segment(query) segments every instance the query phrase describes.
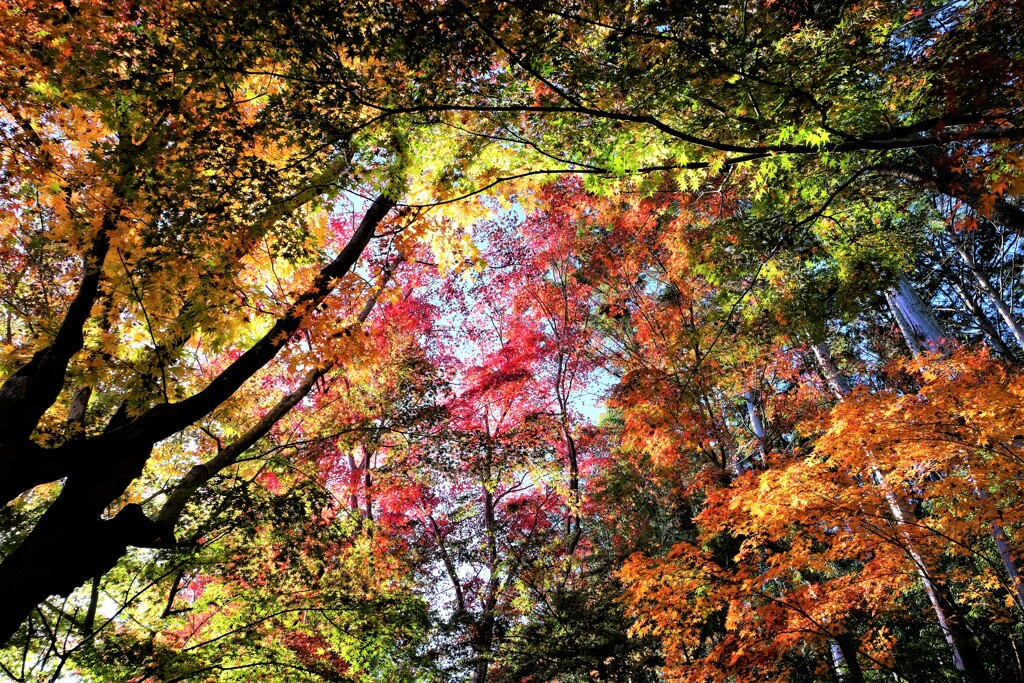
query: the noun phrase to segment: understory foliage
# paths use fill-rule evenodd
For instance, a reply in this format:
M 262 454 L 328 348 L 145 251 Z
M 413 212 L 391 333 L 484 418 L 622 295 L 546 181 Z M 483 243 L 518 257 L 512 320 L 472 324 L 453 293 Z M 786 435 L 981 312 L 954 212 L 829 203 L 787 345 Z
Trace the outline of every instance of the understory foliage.
M 1011 682 L 1024 680 L 1024 42 L 1021 2 L 871 0 L 867 2 L 356 1 L 7 0 L 0 11 L 0 680 L 24 682 L 334 681 L 433 683 Z

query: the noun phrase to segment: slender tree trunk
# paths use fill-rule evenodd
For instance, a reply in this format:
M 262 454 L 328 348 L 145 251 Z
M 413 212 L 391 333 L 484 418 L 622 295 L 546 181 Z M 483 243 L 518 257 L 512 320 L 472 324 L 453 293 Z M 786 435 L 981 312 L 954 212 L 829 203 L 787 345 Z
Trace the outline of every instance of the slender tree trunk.
M 752 389 L 748 389 L 743 395 L 745 400 L 751 427 L 757 439 L 757 450 L 759 462 L 762 468 L 765 466 L 767 453 L 766 438 L 766 431 L 760 410 L 756 401 L 756 396 Z
M 713 434 L 718 444 L 718 450 L 706 446 L 705 451 L 710 461 L 720 468 L 723 478 L 723 483 L 727 483 L 730 470 L 735 477 L 752 468 L 749 458 L 744 458 L 734 434 L 730 428 L 724 405 L 725 401 L 724 397 L 704 394 L 700 400 L 700 405 L 705 410 L 707 418 L 707 429 L 709 433 Z
M 834 676 L 834 680 L 841 683 L 847 680 L 848 676 L 848 669 L 841 649 L 837 641 L 831 640 L 829 643 L 829 652 L 832 665 L 832 669 Z
M 1002 526 L 997 523 L 991 523 L 992 530 L 997 550 L 1007 570 L 1010 579 L 1012 592 L 1019 606 L 1024 610 L 1024 585 L 1018 569 L 1016 561 L 1009 546 L 1008 539 Z
M 349 509 L 354 513 L 359 510 L 358 487 L 357 483 L 359 471 L 359 466 L 354 455 L 350 452 L 347 457 L 349 466 Z
M 956 244 L 955 248 L 964 262 L 974 275 L 981 289 L 990 299 L 1011 332 L 1018 345 L 1024 350 L 1024 330 L 1018 322 L 997 289 L 993 286 L 985 273 L 975 262 L 972 256 L 967 251 L 962 244 Z
M 353 512 L 357 512 L 365 519 L 369 519 L 370 504 L 369 497 L 369 487 L 371 480 L 371 476 L 369 472 L 370 450 L 365 444 L 359 443 L 356 447 L 355 456 L 349 455 L 352 477 L 350 500 L 350 508 Z M 363 504 L 360 504 L 359 489 L 362 488 L 363 498 Z
M 1024 584 L 1021 577 L 1016 560 L 1010 548 L 1007 536 L 1003 527 L 997 522 L 992 522 L 991 528 L 996 548 L 1006 570 L 1010 580 L 1011 593 L 1020 608 L 1024 611 Z M 989 499 L 989 493 L 975 482 L 975 489 L 979 498 L 984 501 Z M 968 473 L 970 468 L 968 463 Z
M 494 497 L 490 487 L 491 474 L 490 451 L 485 466 L 485 480 L 483 488 L 484 518 L 487 552 L 488 577 L 482 614 L 477 624 L 475 643 L 477 661 L 472 683 L 486 683 L 490 661 L 493 655 L 494 639 L 495 615 L 499 586 L 499 559 L 497 543 L 497 524 Z
M 361 467 L 363 475 L 363 488 L 364 500 L 363 515 L 366 520 L 373 522 L 372 503 L 372 493 L 371 489 L 373 480 L 371 469 L 372 449 L 363 446 L 363 455 Z
M 907 531 L 908 525 L 907 516 L 901 501 L 889 486 L 884 477 L 876 467 L 872 466 L 872 475 L 881 489 L 893 517 L 895 530 L 905 550 L 911 558 L 920 577 L 926 594 L 934 610 L 944 637 L 952 653 L 955 668 L 967 674 L 971 680 L 988 680 L 979 659 L 969 641 L 969 637 L 957 623 L 945 604 L 938 585 L 934 582 L 930 566 L 916 548 L 912 538 Z
M 82 625 L 82 631 L 87 637 L 91 637 L 95 632 L 95 624 L 98 605 L 101 582 L 101 577 L 97 576 L 92 579 L 90 591 L 90 597 L 85 616 Z
M 566 355 L 560 352 L 557 362 L 557 369 L 554 388 L 559 409 L 559 421 L 569 467 L 569 512 L 566 531 L 568 539 L 568 562 L 566 578 L 571 567 L 572 557 L 582 535 L 580 512 L 579 475 L 579 453 L 572 429 L 569 413 L 569 392 L 566 386 Z M 563 310 L 563 330 L 569 314 Z
M 1012 357 L 1012 353 L 994 325 L 962 280 L 949 267 L 943 267 L 944 275 L 963 302 L 968 312 L 973 316 L 982 332 L 986 335 L 995 351 L 1000 355 L 1008 358 Z
M 938 349 L 946 335 L 925 305 L 907 283 L 906 291 L 903 300 L 910 303 L 909 308 L 919 311 L 918 316 L 923 322 L 917 329 L 922 336 L 921 341 L 930 349 Z M 1010 550 L 1005 531 L 997 521 L 993 521 L 990 526 L 998 553 L 1010 580 L 1014 596 L 1024 609 L 1024 588 L 1020 583 L 1021 574 L 1018 564 Z M 957 247 L 970 268 L 973 261 L 962 247 Z M 989 494 L 976 485 L 976 491 L 979 498 L 985 499 Z M 969 476 L 973 477 L 968 463 L 967 468 Z M 994 293 L 992 298 L 997 299 L 999 294 Z M 903 284 L 905 280 L 901 279 L 901 290 Z M 907 345 L 910 346 L 910 338 Z M 976 275 L 980 272 L 975 270 Z
M 907 517 L 901 502 L 875 464 L 869 463 L 872 475 L 881 490 L 892 515 L 894 528 L 903 547 L 913 562 L 927 596 L 932 606 L 944 637 L 951 651 L 955 668 L 965 674 L 972 681 L 979 683 L 988 679 L 971 643 L 970 639 L 953 617 L 940 593 L 939 588 L 932 578 L 932 572 L 927 562 L 917 550 L 908 531 Z M 825 345 L 821 343 L 814 347 L 815 354 L 830 386 L 840 400 L 845 400 L 851 393 L 845 380 L 839 373 Z M 934 339 L 942 338 L 939 332 Z
M 813 351 L 826 382 L 838 399 L 842 400 L 846 398 L 851 394 L 851 390 L 845 378 L 833 361 L 831 354 L 826 343 L 823 341 L 813 345 Z

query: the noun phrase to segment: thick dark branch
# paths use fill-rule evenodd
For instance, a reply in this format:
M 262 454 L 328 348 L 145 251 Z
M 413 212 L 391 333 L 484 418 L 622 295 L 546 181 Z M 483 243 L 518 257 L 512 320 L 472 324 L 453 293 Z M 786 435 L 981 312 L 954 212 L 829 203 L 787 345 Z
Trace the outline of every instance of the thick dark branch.
M 18 452 L 7 456 L 0 464 L 9 464 L 0 483 L 0 502 L 5 503 L 32 487 L 67 476 L 90 472 L 100 456 L 121 452 L 134 454 L 148 451 L 154 444 L 182 430 L 211 412 L 227 399 L 246 381 L 273 359 L 298 329 L 304 319 L 331 291 L 356 262 L 380 223 L 395 204 L 394 200 L 381 196 L 371 205 L 350 241 L 334 261 L 323 268 L 311 287 L 298 298 L 259 341 L 229 366 L 203 390 L 179 403 L 156 405 L 139 417 L 93 438 L 67 443 L 30 462 L 23 462 Z
M 63 386 L 68 364 L 73 356 L 84 346 L 83 328 L 89 317 L 98 293 L 105 258 L 109 249 L 109 239 L 117 221 L 118 212 L 112 208 L 107 213 L 90 249 L 83 257 L 83 272 L 78 291 L 68 307 L 60 327 L 51 344 L 35 353 L 30 361 L 7 379 L 0 388 L 0 445 L 15 445 L 27 440 L 41 417 L 57 398 Z M 0 464 L 8 458 L 7 448 L 1 447 Z
M 335 260 L 321 270 L 311 287 L 297 299 L 262 338 L 214 379 L 205 389 L 177 404 L 156 406 L 138 419 L 124 428 L 125 436 L 134 437 L 141 431 L 146 439 L 154 438 L 151 443 L 166 438 L 190 425 L 210 412 L 231 396 L 246 381 L 267 364 L 286 344 L 309 313 L 326 298 L 357 261 L 372 237 L 377 227 L 395 205 L 395 201 L 385 196 L 377 198 L 369 208 L 351 239 Z
M 128 546 L 162 546 L 172 539 L 161 538 L 159 528 L 145 516 L 140 506 L 129 503 L 111 520 L 66 520 L 58 527 L 47 528 L 44 534 L 38 534 L 35 529 L 27 540 L 0 564 L 0 589 L 4 607 L 0 612 L 0 643 L 6 643 L 31 611 L 48 596 L 56 594 L 66 595 L 86 581 L 109 571 L 125 553 Z
M 35 606 L 51 594 L 67 594 L 88 579 L 109 571 L 131 546 L 157 547 L 174 543 L 169 529 L 150 520 L 137 505 L 128 505 L 112 520 L 101 520 L 101 514 L 142 473 L 154 444 L 199 419 L 214 409 L 277 354 L 306 317 L 329 293 L 359 258 L 379 224 L 394 205 L 394 201 L 382 196 L 372 204 L 352 238 L 336 259 L 322 270 L 311 287 L 302 294 L 266 335 L 201 392 L 179 404 L 157 406 L 130 423 L 94 438 L 68 443 L 44 459 L 46 465 L 35 468 L 35 482 L 17 470 L 0 482 L 1 491 L 15 495 L 31 486 L 63 476 L 68 477 L 60 494 L 17 548 L 0 565 L 0 643 L 6 642 Z M 299 391 L 277 406 L 281 415 L 302 398 Z M 251 439 L 274 423 L 268 419 L 255 426 L 247 435 Z
M 897 128 L 874 131 L 842 142 L 821 145 L 803 144 L 770 144 L 748 145 L 729 143 L 693 135 L 672 126 L 653 115 L 605 110 L 587 106 L 543 105 L 488 105 L 436 104 L 391 108 L 379 108 L 383 116 L 453 112 L 465 112 L 573 114 L 595 118 L 650 126 L 673 138 L 713 151 L 738 154 L 765 156 L 780 154 L 817 155 L 825 152 L 890 151 L 943 145 L 953 141 L 1015 141 L 1024 138 L 1024 129 L 1017 126 L 989 125 L 993 117 L 984 114 L 935 117 Z
M 309 394 L 318 381 L 334 367 L 334 363 L 330 362 L 309 372 L 299 386 L 283 397 L 254 425 L 235 441 L 220 450 L 213 458 L 192 468 L 172 489 L 158 515 L 156 523 L 169 534 L 172 533 L 192 495 L 215 475 L 236 462 L 244 453 L 266 435 L 282 417 Z M 367 320 L 389 280 L 395 266 L 405 258 L 401 255 L 398 260 L 383 271 L 380 284 L 358 314 L 355 325 L 360 325 Z
M 172 532 L 192 495 L 216 474 L 236 462 L 239 457 L 267 434 L 279 420 L 304 398 L 308 395 L 318 380 L 332 368 L 334 364 L 329 364 L 308 373 L 300 385 L 283 397 L 254 425 L 235 441 L 222 449 L 208 461 L 192 467 L 173 489 L 158 514 L 156 522 L 160 527 Z
M 323 195 L 324 191 L 335 183 L 350 163 L 348 152 L 335 156 L 319 174 L 301 188 L 282 195 L 252 221 L 253 228 L 248 230 L 238 230 L 241 236 L 228 252 L 226 257 L 230 263 L 237 263 L 250 252 L 259 239 L 281 220 Z M 174 356 L 192 338 L 200 318 L 197 314 L 206 304 L 194 291 L 187 295 L 174 320 L 168 327 L 166 334 L 150 352 L 150 358 L 140 364 L 144 367 L 161 365 Z M 107 425 L 107 432 L 128 423 L 127 405 L 123 402 Z M 148 397 L 151 402 L 158 398 L 155 393 Z M 152 389 L 156 383 L 149 383 L 145 388 Z

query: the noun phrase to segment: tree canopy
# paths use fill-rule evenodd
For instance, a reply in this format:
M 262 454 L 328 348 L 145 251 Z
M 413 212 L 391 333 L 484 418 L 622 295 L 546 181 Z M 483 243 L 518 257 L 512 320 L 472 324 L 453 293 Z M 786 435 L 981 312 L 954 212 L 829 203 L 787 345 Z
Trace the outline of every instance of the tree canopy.
M 367 1 L 7 0 L 0 16 L 0 678 L 22 681 L 684 682 L 1024 681 L 1024 586 L 1020 572 L 1024 467 L 1024 203 L 1024 5 L 993 0 L 844 2 Z

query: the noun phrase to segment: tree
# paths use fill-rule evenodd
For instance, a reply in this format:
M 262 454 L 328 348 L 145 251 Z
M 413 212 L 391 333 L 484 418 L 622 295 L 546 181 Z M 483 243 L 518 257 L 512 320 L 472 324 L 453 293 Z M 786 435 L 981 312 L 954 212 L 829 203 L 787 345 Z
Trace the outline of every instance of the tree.
M 151 460 L 154 445 L 207 418 L 275 358 L 301 328 L 321 345 L 333 316 L 359 303 L 360 287 L 343 282 L 401 193 L 401 163 L 371 136 L 356 144 L 361 107 L 332 110 L 333 123 L 291 106 L 292 96 L 311 106 L 308 92 L 296 91 L 286 76 L 304 47 L 278 23 L 288 16 L 258 17 L 251 6 L 210 14 L 194 33 L 173 28 L 190 22 L 190 4 L 106 11 L 102 4 L 70 8 L 59 5 L 38 13 L 7 7 L 5 23 L 47 38 L 40 50 L 7 45 L 9 103 L 4 131 L 14 153 L 5 157 L 10 200 L 5 202 L 6 246 L 19 275 L 7 301 L 8 375 L 2 388 L 4 499 L 8 503 L 31 488 L 61 479 L 59 490 L 14 503 L 44 512 L 30 529 L 15 531 L 17 544 L 0 565 L 7 605 L 0 634 L 4 641 L 46 595 L 65 592 L 111 568 L 128 547 L 172 544 L 175 519 L 188 495 L 262 436 L 335 362 L 325 353 L 308 365 L 311 372 L 219 458 L 178 486 L 175 509 L 155 522 L 120 496 Z M 335 248 L 324 233 L 325 198 L 341 189 L 376 185 L 385 193 L 367 204 L 360 224 Z M 298 269 L 266 296 L 260 251 L 273 262 L 283 259 Z M 211 375 L 203 369 L 203 356 L 234 348 L 245 349 Z M 72 61 L 82 35 L 90 40 L 85 63 Z M 370 85 L 374 74 L 351 72 L 349 86 Z M 267 39 L 256 49 L 238 45 L 241 36 Z M 377 159 L 360 167 L 350 159 L 376 151 Z M 197 59 L 222 67 L 191 70 L 188 65 Z M 391 172 L 398 180 L 373 181 L 374 171 Z M 17 86 L 24 73 L 35 74 L 31 87 Z M 289 365 L 301 366 L 300 355 L 290 354 Z M 25 293 L 42 281 L 40 296 Z M 328 255 L 317 268 L 315 254 Z
M 556 638 L 573 605 L 602 619 L 593 653 L 629 625 L 659 639 L 666 676 L 868 680 L 878 672 L 934 678 L 950 668 L 906 664 L 920 653 L 943 652 L 942 639 L 974 680 L 1001 676 L 1020 616 L 998 605 L 1017 594 L 1013 402 L 1019 335 L 1021 43 L 1017 3 L 691 3 L 685 7 L 585 2 L 60 3 L 0 7 L 0 638 L 35 653 L 53 677 L 88 653 L 146 640 L 111 616 L 107 636 L 92 628 L 109 613 L 154 612 L 153 624 L 172 643 L 179 590 L 264 606 L 280 593 L 244 587 L 241 566 L 255 571 L 280 561 L 303 591 L 316 560 L 289 555 L 290 545 L 336 563 L 338 585 L 360 576 L 373 586 L 352 590 L 410 628 L 372 628 L 358 604 L 336 612 L 316 601 L 294 603 L 314 615 L 294 642 L 230 613 L 215 622 L 240 633 L 238 656 L 216 646 L 199 655 L 180 643 L 131 661 L 150 660 L 152 677 L 258 668 L 258 655 L 302 669 L 303 676 L 398 676 L 316 630 L 349 619 L 374 647 L 395 648 L 410 667 L 445 676 L 417 658 L 442 639 L 425 613 L 425 587 L 435 576 L 452 587 L 451 638 L 477 680 L 521 675 L 585 675 L 516 650 L 515 639 Z M 601 430 L 585 425 L 581 390 L 612 384 L 607 403 L 615 412 Z M 594 666 L 600 677 L 648 675 L 646 647 L 607 655 L 644 664 Z M 634 552 L 620 573 L 630 608 L 596 610 L 594 596 L 619 595 L 610 566 Z M 281 512 L 275 524 L 232 518 L 241 500 Z M 403 560 L 380 576 L 364 566 L 386 548 Z M 155 589 L 134 597 L 126 566 L 148 572 Z M 229 558 L 217 571 L 203 571 L 203 550 Z M 309 667 L 309 652 L 327 649 L 332 666 Z M 994 361 L 972 346 L 983 338 L 1004 360 Z M 267 553 L 231 556 L 257 538 Z M 981 414 L 962 414 L 959 401 L 973 401 Z M 876 437 L 856 421 L 887 425 Z

